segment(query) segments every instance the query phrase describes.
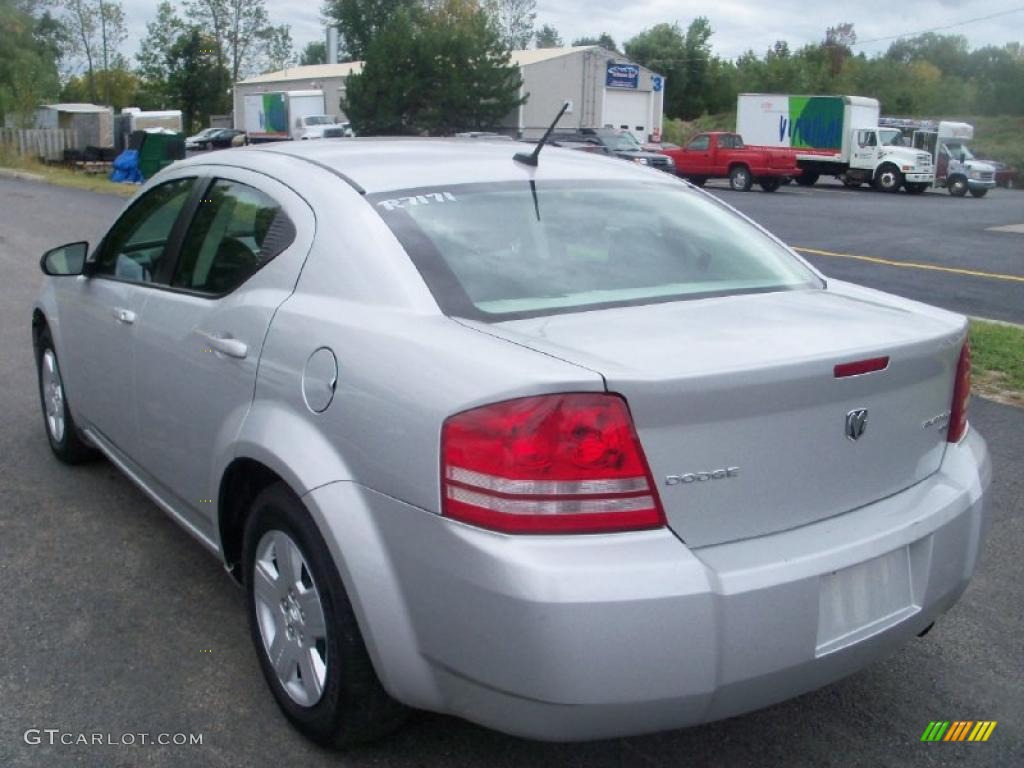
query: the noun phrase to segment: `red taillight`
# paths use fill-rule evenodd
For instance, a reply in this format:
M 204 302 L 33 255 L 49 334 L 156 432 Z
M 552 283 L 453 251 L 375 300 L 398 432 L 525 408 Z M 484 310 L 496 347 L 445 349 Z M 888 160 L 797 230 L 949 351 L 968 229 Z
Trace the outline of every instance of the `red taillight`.
M 481 407 L 451 416 L 442 429 L 442 503 L 443 515 L 482 527 L 510 533 L 579 533 L 635 530 L 662 527 L 666 520 L 625 401 L 619 396 L 601 393 L 573 393 L 522 398 Z
M 958 362 L 947 439 L 951 443 L 959 442 L 967 431 L 968 422 L 967 417 L 967 408 L 970 395 L 971 377 L 971 357 L 969 340 L 964 343 Z

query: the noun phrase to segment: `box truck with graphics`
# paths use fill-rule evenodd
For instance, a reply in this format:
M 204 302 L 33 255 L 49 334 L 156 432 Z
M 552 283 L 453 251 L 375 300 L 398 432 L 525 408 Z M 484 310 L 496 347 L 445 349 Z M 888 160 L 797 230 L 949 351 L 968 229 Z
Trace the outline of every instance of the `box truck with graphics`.
M 319 90 L 278 91 L 244 95 L 244 125 L 238 126 L 247 133 L 251 142 L 311 138 L 308 134 L 315 126 L 319 126 L 325 121 L 333 122 L 325 113 L 324 92 Z M 312 133 L 318 132 L 315 128 Z
M 812 185 L 823 175 L 833 175 L 852 188 L 867 183 L 880 191 L 895 192 L 903 188 L 912 195 L 924 192 L 934 181 L 934 167 L 930 153 L 908 147 L 900 130 L 879 127 L 879 104 L 876 99 L 854 96 L 800 96 L 777 94 L 740 94 L 737 106 L 737 131 L 751 144 L 793 148 L 802 174 L 795 180 L 802 185 Z

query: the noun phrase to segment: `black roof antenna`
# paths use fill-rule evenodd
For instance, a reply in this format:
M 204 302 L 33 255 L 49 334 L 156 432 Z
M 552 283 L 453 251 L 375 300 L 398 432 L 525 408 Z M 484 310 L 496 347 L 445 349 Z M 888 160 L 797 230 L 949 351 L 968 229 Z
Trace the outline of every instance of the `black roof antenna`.
M 538 166 L 538 157 L 541 150 L 554 130 L 558 122 L 570 106 L 570 102 L 566 101 L 551 124 L 538 142 L 532 153 L 525 153 L 521 152 L 514 155 L 514 161 L 527 165 L 534 166 Z

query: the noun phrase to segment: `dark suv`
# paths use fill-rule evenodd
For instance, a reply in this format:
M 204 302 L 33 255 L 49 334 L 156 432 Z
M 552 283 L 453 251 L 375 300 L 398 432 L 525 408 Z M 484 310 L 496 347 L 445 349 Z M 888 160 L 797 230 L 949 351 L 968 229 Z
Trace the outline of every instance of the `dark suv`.
M 668 156 L 654 152 L 646 151 L 633 135 L 627 131 L 616 130 L 611 128 L 593 129 L 584 128 L 570 131 L 554 131 L 550 138 L 550 143 L 564 147 L 611 155 L 643 165 L 647 165 L 671 173 L 675 173 L 674 161 Z

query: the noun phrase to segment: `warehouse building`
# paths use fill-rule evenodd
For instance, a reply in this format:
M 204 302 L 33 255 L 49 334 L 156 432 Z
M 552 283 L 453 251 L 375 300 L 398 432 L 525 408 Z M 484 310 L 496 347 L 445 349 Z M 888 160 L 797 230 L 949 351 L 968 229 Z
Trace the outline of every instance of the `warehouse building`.
M 510 135 L 534 139 L 544 131 L 565 101 L 570 102 L 570 108 L 559 123 L 560 129 L 612 127 L 628 130 L 642 141 L 661 134 L 665 77 L 598 46 L 581 46 L 517 51 L 512 52 L 512 60 L 520 69 L 523 81 L 522 92 L 528 101 L 503 120 L 499 128 Z M 361 62 L 294 67 L 250 78 L 237 83 L 234 89 L 234 123 L 237 128 L 245 125 L 245 96 L 272 91 L 323 90 L 327 113 L 341 120 L 345 119 L 341 106 L 348 74 L 362 70 Z

